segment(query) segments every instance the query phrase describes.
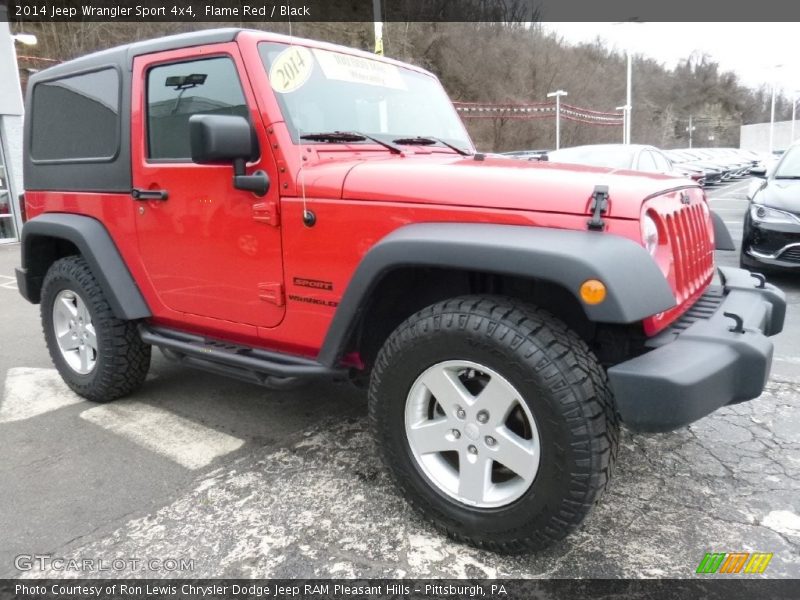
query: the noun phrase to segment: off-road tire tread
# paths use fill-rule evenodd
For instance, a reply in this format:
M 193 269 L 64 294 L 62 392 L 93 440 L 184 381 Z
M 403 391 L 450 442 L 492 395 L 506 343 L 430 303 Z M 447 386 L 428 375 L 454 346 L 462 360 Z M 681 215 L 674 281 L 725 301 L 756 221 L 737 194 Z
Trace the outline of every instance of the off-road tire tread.
M 507 554 L 540 550 L 562 539 L 578 527 L 590 510 L 600 499 L 608 484 L 617 455 L 620 422 L 606 373 L 584 340 L 548 311 L 509 297 L 478 295 L 453 298 L 424 308 L 407 319 L 391 334 L 376 358 L 369 393 L 369 416 L 376 443 L 396 483 L 410 503 L 438 529 L 457 541 Z M 571 424 L 572 446 L 587 458 L 577 461 L 571 474 L 570 492 L 545 528 L 526 531 L 523 523 L 518 529 L 518 536 L 501 542 L 476 536 L 468 536 L 446 525 L 446 515 L 431 515 L 432 504 L 423 505 L 413 492 L 405 474 L 394 468 L 398 461 L 398 449 L 380 441 L 388 439 L 386 428 L 393 426 L 378 419 L 378 407 L 381 400 L 375 393 L 385 372 L 391 368 L 401 348 L 421 337 L 454 327 L 472 328 L 515 350 L 516 356 L 524 361 L 542 347 L 548 363 L 541 370 L 554 370 L 570 385 L 572 399 L 562 412 Z M 527 368 L 534 368 L 530 360 Z
M 42 288 L 41 317 L 45 337 L 51 358 L 69 387 L 80 396 L 95 402 L 108 402 L 129 395 L 141 387 L 149 370 L 151 355 L 151 347 L 142 341 L 135 323 L 115 317 L 102 289 L 85 260 L 79 256 L 70 256 L 55 261 L 46 274 Z M 79 292 L 90 310 L 98 341 L 98 346 L 106 352 L 106 356 L 99 356 L 95 368 L 99 369 L 91 379 L 85 382 L 74 376 L 69 367 L 61 366 L 62 360 L 52 326 L 52 297 L 56 292 L 50 292 L 60 279 L 71 283 L 73 291 Z

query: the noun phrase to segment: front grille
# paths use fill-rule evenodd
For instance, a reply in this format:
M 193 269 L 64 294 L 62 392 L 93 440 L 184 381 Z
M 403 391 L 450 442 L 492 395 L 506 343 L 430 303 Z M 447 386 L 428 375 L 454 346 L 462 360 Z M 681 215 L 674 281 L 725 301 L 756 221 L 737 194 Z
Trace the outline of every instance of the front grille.
M 675 265 L 676 294 L 679 305 L 699 290 L 713 272 L 714 260 L 713 249 L 708 230 L 706 213 L 699 203 L 688 205 L 683 205 L 671 214 L 665 216 L 666 225 L 671 246 L 673 250 Z
M 800 247 L 792 247 L 780 254 L 778 257 L 779 260 L 796 263 L 800 263 Z

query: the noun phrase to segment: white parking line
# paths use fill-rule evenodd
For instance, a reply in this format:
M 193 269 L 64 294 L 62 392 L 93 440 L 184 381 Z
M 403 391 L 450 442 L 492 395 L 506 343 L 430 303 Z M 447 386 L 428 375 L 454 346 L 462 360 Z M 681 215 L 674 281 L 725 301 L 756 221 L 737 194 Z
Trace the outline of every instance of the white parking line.
M 237 450 L 244 444 L 244 440 L 229 435 L 204 426 L 160 408 L 134 401 L 124 401 L 89 409 L 79 416 L 87 421 L 121 436 L 134 443 L 168 458 L 189 469 L 197 469 L 207 466 L 216 458 Z
M 772 359 L 779 362 L 794 364 L 800 364 L 800 357 L 793 356 L 775 355 Z
M 18 368 L 10 368 L 7 373 L 4 388 L 4 395 L 0 402 L 0 423 L 5 423 L 24 420 L 83 401 L 83 399 L 71 391 L 62 380 L 55 369 L 31 368 Z
M 0 275 L 0 288 L 8 289 L 13 290 L 17 290 L 16 278 L 2 275 Z

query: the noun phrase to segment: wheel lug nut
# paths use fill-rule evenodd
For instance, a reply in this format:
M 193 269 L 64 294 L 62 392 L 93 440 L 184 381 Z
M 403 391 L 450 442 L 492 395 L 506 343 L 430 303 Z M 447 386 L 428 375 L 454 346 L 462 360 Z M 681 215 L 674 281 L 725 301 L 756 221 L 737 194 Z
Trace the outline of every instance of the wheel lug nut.
M 466 413 L 462 408 L 458 408 L 456 412 L 456 416 L 460 419 L 465 419 L 466 415 Z
M 461 434 L 459 430 L 455 429 L 453 429 L 451 433 L 452 433 L 452 435 L 455 439 L 459 439 L 461 436 Z
M 484 424 L 485 423 L 489 420 L 489 413 L 484 410 L 480 410 L 477 415 L 477 419 L 480 423 Z
M 478 451 L 476 446 L 472 445 L 471 444 L 468 448 L 468 451 L 470 454 L 477 455 Z
M 496 439 L 491 436 L 486 436 L 485 441 L 486 445 L 489 447 L 494 447 L 496 444 Z

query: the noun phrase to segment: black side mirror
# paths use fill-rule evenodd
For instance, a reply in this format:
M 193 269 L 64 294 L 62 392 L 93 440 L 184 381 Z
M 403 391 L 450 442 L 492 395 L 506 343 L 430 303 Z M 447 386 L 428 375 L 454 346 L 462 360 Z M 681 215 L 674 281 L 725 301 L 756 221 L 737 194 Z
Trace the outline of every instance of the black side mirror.
M 201 115 L 191 115 L 189 119 L 190 144 L 192 161 L 199 164 L 221 164 L 232 163 L 234 170 L 233 184 L 235 188 L 252 192 L 260 196 L 265 195 L 269 188 L 269 178 L 265 172 L 259 171 L 251 175 L 245 175 L 246 162 L 257 160 L 259 153 L 258 141 L 252 126 L 244 117 L 225 115 Z
M 767 169 L 762 166 L 756 166 L 749 169 L 749 174 L 755 177 L 761 178 L 765 178 L 767 173 Z

